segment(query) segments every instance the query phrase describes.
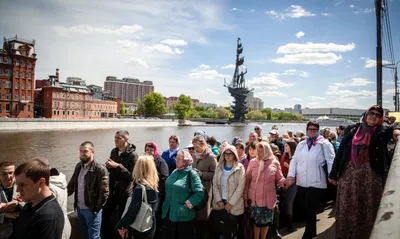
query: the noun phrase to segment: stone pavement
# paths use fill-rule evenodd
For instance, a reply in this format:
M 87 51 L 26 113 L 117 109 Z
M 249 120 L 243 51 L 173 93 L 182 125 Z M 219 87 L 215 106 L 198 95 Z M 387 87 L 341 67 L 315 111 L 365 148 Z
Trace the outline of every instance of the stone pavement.
M 317 216 L 317 238 L 320 239 L 334 239 L 335 237 L 335 221 L 334 212 L 332 209 L 328 209 L 321 213 Z M 280 232 L 283 237 L 281 238 L 286 239 L 301 239 L 304 232 L 305 226 L 304 222 L 300 223 L 297 223 L 293 225 L 298 230 L 292 233 L 288 234 L 287 235 L 286 228 L 281 229 Z

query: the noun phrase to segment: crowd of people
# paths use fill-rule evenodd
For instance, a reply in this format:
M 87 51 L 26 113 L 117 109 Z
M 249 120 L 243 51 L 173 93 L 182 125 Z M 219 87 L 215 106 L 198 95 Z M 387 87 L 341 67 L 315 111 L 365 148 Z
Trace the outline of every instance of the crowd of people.
M 151 239 L 224 238 L 265 239 L 272 235 L 279 238 L 279 215 L 283 216 L 289 233 L 294 231 L 293 220 L 295 198 L 301 200 L 306 224 L 303 239 L 311 239 L 317 236 L 317 214 L 328 197 L 336 201 L 336 239 L 368 239 L 377 213 L 391 161 L 391 146 L 400 134 L 400 130 L 393 124 L 384 123 L 383 109 L 377 104 L 367 109 L 357 124 L 346 127 L 340 126 L 336 130 L 322 129 L 317 121 L 309 121 L 306 126 L 306 133 L 289 131 L 281 135 L 277 126 L 273 126 L 268 135 L 263 136 L 262 127 L 258 124 L 245 140 L 236 137 L 231 141 L 220 142 L 214 137 L 210 137 L 203 131 L 195 132 L 190 144 L 181 148 L 179 137 L 173 134 L 169 139 L 169 149 L 160 152 L 156 143 L 148 141 L 140 152 L 129 140 L 129 133 L 125 130 L 117 131 L 114 138 L 115 144 L 106 163 L 101 163 L 95 159 L 95 145 L 87 140 L 79 145 L 80 158 L 68 183 L 64 174 L 51 166 L 47 159 L 36 157 L 17 166 L 9 161 L 0 161 L 0 239 L 46 238 L 51 239 L 70 238 L 71 228 L 67 215 L 67 197 L 74 194 L 74 205 L 81 233 L 85 239 L 99 238 L 108 239 L 120 238 Z

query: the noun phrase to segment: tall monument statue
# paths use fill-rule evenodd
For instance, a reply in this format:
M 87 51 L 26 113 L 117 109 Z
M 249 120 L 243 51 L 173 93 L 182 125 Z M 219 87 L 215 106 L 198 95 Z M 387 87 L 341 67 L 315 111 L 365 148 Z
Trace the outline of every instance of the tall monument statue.
M 245 74 L 248 72 L 246 68 L 243 72 L 244 57 L 240 57 L 243 52 L 243 48 L 240 37 L 237 39 L 236 60 L 235 69 L 234 74 L 232 80 L 229 85 L 223 85 L 227 87 L 229 92 L 234 99 L 233 104 L 231 104 L 231 111 L 234 117 L 229 121 L 234 122 L 245 122 L 245 114 L 249 111 L 246 103 L 246 99 L 248 94 L 251 90 L 246 87 Z

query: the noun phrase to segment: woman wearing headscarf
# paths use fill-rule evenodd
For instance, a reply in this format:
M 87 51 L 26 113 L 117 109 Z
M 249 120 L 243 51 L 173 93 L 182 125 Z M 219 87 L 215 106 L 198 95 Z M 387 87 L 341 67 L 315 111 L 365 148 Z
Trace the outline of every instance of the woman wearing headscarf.
M 163 239 L 184 239 L 193 238 L 194 234 L 194 230 L 196 213 L 193 209 L 193 207 L 200 203 L 204 196 L 203 186 L 199 176 L 192 168 L 193 157 L 186 151 L 178 151 L 176 158 L 176 168 L 168 178 L 166 182 L 166 196 L 162 208 L 162 218 L 164 219 L 163 232 Z M 187 184 L 190 180 L 190 185 Z
M 325 190 L 327 187 L 327 174 L 331 171 L 333 160 L 335 156 L 333 147 L 331 143 L 323 138 L 319 133 L 319 123 L 315 121 L 308 122 L 306 127 L 307 133 L 307 138 L 299 143 L 290 163 L 287 181 L 287 187 L 291 186 L 295 181 L 297 185 L 297 197 L 304 202 L 304 211 L 306 219 L 306 227 L 302 239 L 311 239 L 316 237 L 317 229 L 316 230 L 317 220 L 316 216 L 318 206 L 321 205 Z M 327 173 L 325 169 L 325 164 L 327 167 Z
M 251 160 L 246 173 L 246 184 L 244 196 L 246 204 L 247 200 L 251 200 L 251 208 L 250 218 L 253 223 L 254 237 L 256 239 L 265 239 L 267 235 L 269 226 L 271 226 L 273 222 L 274 209 L 277 200 L 276 187 L 276 183 L 284 187 L 285 185 L 285 179 L 282 174 L 281 168 L 279 162 L 273 154 L 269 144 L 265 142 L 261 142 L 257 144 L 257 151 L 258 155 L 256 159 Z
M 292 223 L 293 213 L 293 203 L 296 196 L 297 188 L 295 184 L 293 184 L 285 190 L 282 190 L 281 193 L 283 208 L 282 212 L 283 211 L 286 215 L 286 219 L 288 224 L 288 232 L 293 232 L 294 230 Z M 295 142 L 291 141 L 287 141 L 284 145 L 284 147 L 285 151 L 280 160 L 280 163 L 283 174 L 285 178 L 287 177 L 289 170 L 290 163 L 295 152 L 297 145 Z
M 334 184 L 338 184 L 336 210 L 336 238 L 365 239 L 369 238 L 372 230 L 380 203 L 391 160 L 388 155 L 387 143 L 394 137 L 395 141 L 400 134 L 399 129 L 382 125 L 383 119 L 383 110 L 381 106 L 377 105 L 373 105 L 367 109 L 360 123 L 348 127 L 341 143 L 333 164 L 332 170 L 329 176 L 329 181 Z
M 213 210 L 225 210 L 236 218 L 236 225 L 231 225 L 231 230 L 224 228 L 217 228 L 221 232 L 230 232 L 230 236 L 224 235 L 220 235 L 224 238 L 234 238 L 237 234 L 237 230 L 238 216 L 244 213 L 244 204 L 243 195 L 245 184 L 245 171 L 244 166 L 240 163 L 237 151 L 235 147 L 229 144 L 224 150 L 221 155 L 221 159 L 218 164 L 213 179 L 213 202 L 212 206 Z
M 169 175 L 175 170 L 176 166 L 176 160 L 175 160 L 177 153 L 180 149 L 179 148 L 180 141 L 178 136 L 174 135 L 171 135 L 169 139 L 169 146 L 170 148 L 166 150 L 162 153 L 162 157 L 166 162 L 168 166 L 169 170 Z
M 193 169 L 197 172 L 201 179 L 202 183 L 205 188 L 208 195 L 208 200 L 204 208 L 196 212 L 196 228 L 195 230 L 197 238 L 208 238 L 210 231 L 209 223 L 208 222 L 211 211 L 212 189 L 212 182 L 217 164 L 217 160 L 211 150 L 207 145 L 206 141 L 202 136 L 198 135 L 193 138 L 192 141 L 195 151 L 193 155 Z
M 248 154 L 248 145 L 252 142 L 253 142 L 257 143 L 258 141 L 258 136 L 256 132 L 250 132 L 248 138 L 247 143 L 246 141 L 245 154 Z
M 155 215 L 156 219 L 156 231 L 161 231 L 160 230 L 161 221 L 161 214 L 162 214 L 161 210 L 162 204 L 165 198 L 165 182 L 167 179 L 169 175 L 169 171 L 167 163 L 162 158 L 160 154 L 159 155 L 158 146 L 153 142 L 147 142 L 145 145 L 145 154 L 148 155 L 152 156 L 155 164 L 158 175 L 158 198 L 156 207 L 156 211 Z M 155 237 L 156 239 L 159 233 L 157 232 L 155 233 Z

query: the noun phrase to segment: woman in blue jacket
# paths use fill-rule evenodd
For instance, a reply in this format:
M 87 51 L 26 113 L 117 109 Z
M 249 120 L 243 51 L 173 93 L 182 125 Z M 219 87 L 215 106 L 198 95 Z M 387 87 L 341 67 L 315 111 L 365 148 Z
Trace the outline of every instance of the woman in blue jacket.
M 143 155 L 139 157 L 134 169 L 134 187 L 132 195 L 132 199 L 130 204 L 126 213 L 117 224 L 117 228 L 120 234 L 123 239 L 127 238 L 144 239 L 153 239 L 155 234 L 156 226 L 155 211 L 158 198 L 158 177 L 157 170 L 154 163 L 153 157 L 148 155 Z M 145 186 L 147 197 L 147 202 L 151 205 L 153 214 L 153 223 L 151 229 L 145 232 L 140 232 L 130 227 L 130 225 L 134 222 L 139 211 L 142 203 L 142 185 Z
M 177 152 L 178 154 L 180 141 L 178 137 L 179 136 L 173 135 L 169 137 L 169 146 L 170 148 L 166 150 L 162 153 L 162 157 L 166 162 L 168 164 L 169 172 L 169 176 L 175 170 L 176 166 L 176 160 L 175 162 Z

